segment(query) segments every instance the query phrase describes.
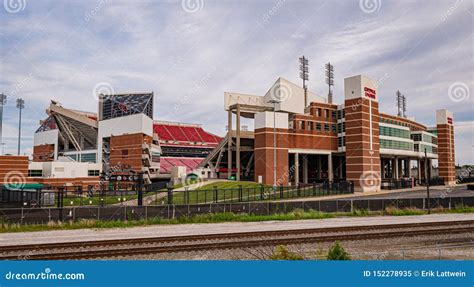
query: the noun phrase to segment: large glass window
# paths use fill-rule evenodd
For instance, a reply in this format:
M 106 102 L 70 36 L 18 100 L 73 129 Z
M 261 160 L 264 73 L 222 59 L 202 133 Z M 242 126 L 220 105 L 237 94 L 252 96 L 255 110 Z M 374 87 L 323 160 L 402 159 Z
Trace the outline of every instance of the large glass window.
M 410 134 L 408 130 L 394 128 L 392 127 L 380 126 L 380 135 L 387 136 L 404 138 L 410 139 Z
M 409 142 L 399 141 L 383 139 L 380 139 L 380 148 L 390 149 L 407 150 L 413 150 L 413 144 Z

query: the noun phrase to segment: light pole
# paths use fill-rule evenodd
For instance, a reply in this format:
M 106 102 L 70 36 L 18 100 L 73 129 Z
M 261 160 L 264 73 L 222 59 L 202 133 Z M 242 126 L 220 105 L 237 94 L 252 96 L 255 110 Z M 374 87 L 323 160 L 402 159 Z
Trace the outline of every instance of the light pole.
M 17 100 L 17 104 L 16 106 L 19 110 L 19 125 L 18 142 L 18 155 L 20 155 L 21 133 L 21 120 L 22 110 L 25 106 L 25 102 L 22 98 L 18 98 Z
M 273 104 L 273 119 L 274 123 L 273 124 L 273 188 L 275 194 L 276 192 L 276 171 L 277 167 L 276 162 L 277 158 L 276 153 L 276 104 L 282 102 L 279 100 L 275 100 L 273 99 L 267 102 Z
M 3 126 L 3 108 L 6 103 L 7 99 L 7 96 L 2 93 L 0 95 L 0 143 L 3 144 L 2 128 Z M 2 154 L 3 156 L 3 153 Z

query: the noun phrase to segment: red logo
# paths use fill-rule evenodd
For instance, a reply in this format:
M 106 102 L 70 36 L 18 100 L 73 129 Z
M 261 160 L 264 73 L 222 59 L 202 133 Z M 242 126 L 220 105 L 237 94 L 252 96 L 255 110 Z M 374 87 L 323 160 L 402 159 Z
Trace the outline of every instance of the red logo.
M 453 122 L 452 118 L 451 117 L 447 117 L 447 120 L 448 124 L 452 124 Z
M 374 99 L 376 98 L 376 91 L 373 89 L 367 88 L 369 87 L 364 87 L 365 96 L 369 98 Z

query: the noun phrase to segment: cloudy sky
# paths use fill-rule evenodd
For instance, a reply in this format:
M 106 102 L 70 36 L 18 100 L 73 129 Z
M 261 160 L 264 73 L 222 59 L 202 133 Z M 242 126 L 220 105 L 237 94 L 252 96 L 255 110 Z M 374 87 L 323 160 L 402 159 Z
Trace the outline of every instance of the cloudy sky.
M 228 91 L 263 95 L 279 75 L 298 84 L 298 57 L 304 55 L 309 58 L 311 67 L 309 89 L 323 96 L 328 92 L 324 82 L 324 63 L 329 61 L 335 65 L 335 102 L 343 103 L 343 78 L 361 73 L 379 81 L 380 111 L 396 114 L 395 91 L 399 88 L 407 97 L 408 115 L 427 125 L 435 125 L 435 109 L 446 108 L 455 113 L 456 149 L 456 163 L 474 163 L 473 149 L 474 127 L 474 66 L 473 1 L 390 1 L 382 0 L 296 1 L 282 0 L 240 1 L 182 0 L 164 1 L 116 1 L 106 0 L 88 1 L 4 0 L 0 12 L 0 92 L 7 94 L 8 100 L 4 110 L 3 135 L 6 153 L 16 153 L 18 111 L 15 107 L 16 98 L 21 97 L 26 100 L 22 130 L 22 153 L 31 153 L 33 134 L 51 99 L 57 100 L 66 107 L 97 112 L 96 93 L 104 90 L 116 92 L 153 91 L 155 95 L 155 119 L 199 123 L 212 132 L 223 136 L 227 118 L 223 108 L 223 92 Z

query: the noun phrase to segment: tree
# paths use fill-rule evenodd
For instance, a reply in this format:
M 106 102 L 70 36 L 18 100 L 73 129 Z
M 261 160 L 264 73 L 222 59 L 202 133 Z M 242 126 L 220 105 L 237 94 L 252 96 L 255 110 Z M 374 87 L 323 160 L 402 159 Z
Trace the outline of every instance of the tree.
M 336 241 L 333 246 L 329 249 L 327 257 L 327 260 L 351 260 L 350 256 L 344 249 L 340 244 L 339 241 Z

